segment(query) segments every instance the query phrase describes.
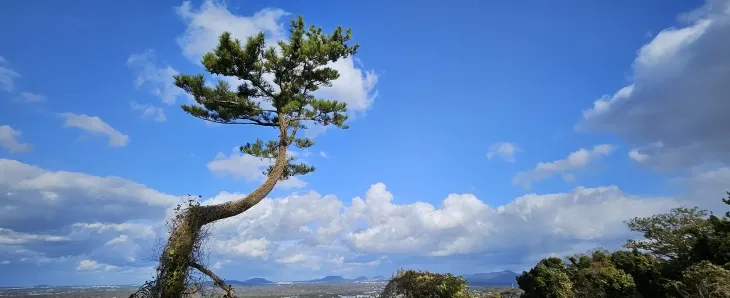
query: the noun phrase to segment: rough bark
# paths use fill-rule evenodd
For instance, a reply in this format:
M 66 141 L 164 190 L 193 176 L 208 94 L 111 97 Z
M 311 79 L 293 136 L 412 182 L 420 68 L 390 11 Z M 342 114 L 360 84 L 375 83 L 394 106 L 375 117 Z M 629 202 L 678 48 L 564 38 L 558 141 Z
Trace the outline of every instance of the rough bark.
M 206 206 L 197 206 L 180 215 L 163 251 L 158 269 L 157 286 L 161 297 L 165 298 L 182 297 L 186 287 L 186 280 L 188 276 L 188 270 L 194 262 L 192 257 L 196 243 L 199 239 L 201 228 L 207 224 L 243 213 L 264 199 L 282 177 L 288 162 L 287 156 L 288 140 L 288 123 L 283 121 L 280 125 L 278 154 L 274 165 L 263 184 L 251 193 L 240 199 L 216 205 Z M 280 119 L 284 119 L 282 114 Z
M 156 286 L 159 290 L 160 297 L 169 298 L 178 297 L 182 297 L 186 289 L 186 280 L 188 276 L 188 270 L 197 240 L 202 226 L 195 213 L 196 210 L 189 209 L 177 219 L 177 224 L 174 226 L 167 243 L 163 251 L 158 269 L 157 283 Z

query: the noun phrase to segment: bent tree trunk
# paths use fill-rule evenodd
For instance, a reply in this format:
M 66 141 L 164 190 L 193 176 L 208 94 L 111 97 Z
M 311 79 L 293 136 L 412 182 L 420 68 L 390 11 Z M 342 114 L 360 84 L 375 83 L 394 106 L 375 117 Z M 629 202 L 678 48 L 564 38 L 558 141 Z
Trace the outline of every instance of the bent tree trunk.
M 156 287 L 160 297 L 167 298 L 173 298 L 182 297 L 186 290 L 187 285 L 188 271 L 194 263 L 193 259 L 196 247 L 198 245 L 202 227 L 207 224 L 220 220 L 235 216 L 244 212 L 259 203 L 274 187 L 283 175 L 288 163 L 286 153 L 288 145 L 287 126 L 282 124 L 280 130 L 278 154 L 274 165 L 263 184 L 251 193 L 240 199 L 212 206 L 192 206 L 178 215 L 176 219 L 166 245 L 162 253 L 157 271 Z
M 185 282 L 188 275 L 188 271 L 194 251 L 196 243 L 199 238 L 202 226 L 196 218 L 194 209 L 188 209 L 176 219 L 176 224 L 174 225 L 160 259 L 158 270 L 157 285 L 161 297 L 181 297 L 185 291 L 186 284 Z
M 297 129 L 308 129 L 301 123 L 310 122 L 324 126 L 332 125 L 344 129 L 350 127 L 344 123 L 348 119 L 346 102 L 321 98 L 311 94 L 323 86 L 328 86 L 341 75 L 327 64 L 355 54 L 359 45 L 348 45 L 352 32 L 339 26 L 330 34 L 322 33 L 322 27 L 305 26 L 304 19 L 300 16 L 291 22 L 289 42 L 279 42 L 275 46 L 267 46 L 264 32 L 248 37 L 245 45 L 226 32 L 220 35 L 218 47 L 203 56 L 202 63 L 208 73 L 226 77 L 234 77 L 243 81 L 235 91 L 224 81 L 219 80 L 217 85 L 206 84 L 205 75 L 174 75 L 175 85 L 194 98 L 196 105 L 181 105 L 183 110 L 194 117 L 215 123 L 249 125 L 279 129 L 278 140 L 265 143 L 260 139 L 241 147 L 242 152 L 256 157 L 276 159 L 275 164 L 267 169 L 267 177 L 264 183 L 247 196 L 234 201 L 212 206 L 191 206 L 178 215 L 174 220 L 168 242 L 162 252 L 155 281 L 146 284 L 142 290 L 156 297 L 181 297 L 187 289 L 188 271 L 193 268 L 206 273 L 195 259 L 199 250 L 201 228 L 210 223 L 241 214 L 261 201 L 273 188 L 279 180 L 312 172 L 314 168 L 303 163 L 292 163 L 294 158 L 287 158 L 287 147 L 294 143 L 301 149 L 309 148 L 314 144 L 308 137 L 296 138 Z M 270 102 L 274 108 L 262 107 L 255 98 Z

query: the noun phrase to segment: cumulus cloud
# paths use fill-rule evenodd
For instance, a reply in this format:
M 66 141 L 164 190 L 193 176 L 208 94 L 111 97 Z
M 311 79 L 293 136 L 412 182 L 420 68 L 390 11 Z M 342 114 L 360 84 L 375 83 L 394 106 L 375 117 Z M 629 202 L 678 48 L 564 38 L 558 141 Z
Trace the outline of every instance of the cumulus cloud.
M 288 241 L 313 237 L 313 226 L 329 225 L 331 221 L 339 216 L 343 203 L 334 196 L 323 196 L 313 191 L 302 194 L 294 194 L 276 199 L 266 198 L 254 207 L 242 215 L 217 222 L 213 230 L 216 238 L 228 244 L 219 246 L 223 249 L 231 246 L 227 243 L 242 243 L 252 240 L 258 242 L 259 247 L 264 247 L 262 237 L 269 241 Z M 238 194 L 223 193 L 209 200 L 218 203 L 236 199 L 244 195 Z
M 156 122 L 162 122 L 166 121 L 166 117 L 163 109 L 159 107 L 156 107 L 150 104 L 142 104 L 132 101 L 130 104 L 130 108 L 134 111 L 139 112 L 143 118 L 151 119 Z
M 43 102 L 47 100 L 45 96 L 38 94 L 30 92 L 21 92 L 14 100 L 18 102 L 27 103 L 34 103 Z
M 727 211 L 727 206 L 720 199 L 728 190 L 727 185 L 730 180 L 730 168 L 725 167 L 702 171 L 697 171 L 693 174 L 680 177 L 673 180 L 674 183 L 686 191 L 684 196 L 691 206 L 698 206 L 705 209 L 716 210 Z
M 276 258 L 276 262 L 282 264 L 292 264 L 301 263 L 307 260 L 307 256 L 302 253 L 298 253 L 296 254 L 288 256 L 277 259 Z
M 266 35 L 268 44 L 275 45 L 276 41 L 287 38 L 287 29 L 288 23 L 281 19 L 290 14 L 280 9 L 264 9 L 251 16 L 242 16 L 231 13 L 222 1 L 205 0 L 198 9 L 194 8 L 190 1 L 186 1 L 176 10 L 186 23 L 187 27 L 183 35 L 177 38 L 178 43 L 186 57 L 195 63 L 199 63 L 202 55 L 214 49 L 218 42 L 219 35 L 226 31 L 230 32 L 234 38 L 244 40 L 248 37 L 263 31 Z M 354 112 L 361 112 L 366 110 L 372 105 L 378 94 L 375 88 L 378 78 L 375 72 L 370 70 L 364 70 L 363 64 L 353 57 L 349 57 L 337 61 L 328 65 L 340 72 L 340 77 L 332 83 L 332 87 L 323 87 L 317 91 L 317 95 L 326 98 L 346 102 L 350 110 Z M 236 83 L 236 79 L 230 79 L 230 83 Z
M 26 152 L 31 150 L 32 146 L 19 140 L 19 139 L 22 134 L 20 131 L 15 130 L 9 125 L 0 125 L 0 147 L 1 147 L 11 152 Z
M 164 233 L 162 220 L 181 199 L 176 196 L 161 193 L 145 186 L 119 177 L 100 177 L 76 172 L 50 171 L 14 160 L 0 159 L 0 215 L 0 259 L 9 260 L 17 264 L 25 263 L 63 270 L 114 270 L 119 274 L 130 272 L 140 273 L 139 268 L 149 266 L 146 260 L 151 257 L 151 250 L 156 242 Z
M 528 188 L 534 183 L 551 177 L 555 175 L 562 174 L 565 180 L 570 181 L 574 181 L 574 175 L 568 172 L 585 168 L 590 164 L 596 160 L 611 153 L 616 148 L 612 145 L 608 144 L 604 144 L 595 146 L 589 150 L 582 148 L 580 150 L 570 153 L 566 158 L 550 162 L 539 162 L 536 167 L 531 170 L 517 173 L 513 179 L 513 184 L 522 186 Z
M 527 194 L 500 206 L 492 206 L 473 194 L 450 194 L 438 204 L 419 202 L 403 204 L 381 183 L 372 184 L 362 197 L 353 198 L 349 204 L 332 195 L 325 195 L 312 191 L 275 198 L 266 198 L 245 213 L 212 224 L 208 244 L 213 265 L 227 275 L 237 276 L 236 265 L 241 262 L 256 272 L 265 272 L 265 267 L 285 271 L 284 276 L 302 276 L 315 270 L 361 275 L 378 269 L 385 274 L 405 264 L 412 266 L 437 266 L 456 271 L 455 264 L 481 264 L 519 267 L 541 256 L 584 250 L 600 246 L 617 246 L 630 235 L 623 221 L 635 216 L 648 216 L 682 205 L 711 206 L 713 201 L 718 201 L 730 176 L 729 168 L 694 174 L 679 181 L 687 192 L 677 197 L 639 197 L 630 195 L 613 186 L 591 188 L 579 187 L 565 193 Z M 42 266 L 116 273 L 136 272 L 153 264 L 144 262 L 156 240 L 165 235 L 162 219 L 181 198 L 153 190 L 142 185 L 119 177 L 100 177 L 79 173 L 47 170 L 12 160 L 0 159 L 0 255 L 0 259 L 15 263 L 34 263 Z M 221 203 L 239 198 L 245 194 L 223 192 L 216 196 L 203 200 L 203 204 Z
M 560 246 L 598 239 L 610 239 L 627 234 L 622 220 L 635 216 L 648 215 L 663 211 L 676 204 L 675 200 L 664 198 L 636 198 L 625 195 L 617 187 L 586 188 L 579 187 L 568 193 L 562 193 L 541 195 L 531 194 L 520 197 L 505 206 L 491 207 L 471 194 L 452 194 L 445 199 L 439 208 L 429 204 L 420 202 L 407 205 L 393 204 L 393 196 L 383 184 L 376 184 L 369 189 L 364 199 L 353 198 L 352 205 L 345 213 L 345 218 L 363 219 L 369 227 L 348 233 L 348 242 L 360 251 L 384 253 L 405 253 L 411 251 L 418 251 L 425 255 L 441 256 L 482 252 L 498 253 L 508 251 L 518 246 L 536 253 L 541 250 L 556 249 Z M 555 247 L 547 247 L 545 242 L 551 242 Z M 586 215 L 596 212 L 596 217 Z
M 105 122 L 100 118 L 96 116 L 90 116 L 83 114 L 76 114 L 68 112 L 60 114 L 65 120 L 64 127 L 73 127 L 81 129 L 90 134 L 95 135 L 105 135 L 108 139 L 108 145 L 111 147 L 121 147 L 126 146 L 129 142 L 129 136 L 120 132 Z
M 251 155 L 238 153 L 238 148 L 234 148 L 232 153 L 228 156 L 221 152 L 217 154 L 213 161 L 209 162 L 207 166 L 210 171 L 218 175 L 229 176 L 249 182 L 257 182 L 262 181 L 267 177 L 262 173 L 268 166 L 272 165 L 273 161 L 268 159 L 262 159 Z M 302 180 L 299 177 L 295 176 L 277 183 L 276 187 L 281 188 L 301 188 L 306 186 L 306 182 Z M 289 152 L 290 156 L 295 153 Z
M 0 90 L 9 92 L 15 90 L 15 85 L 14 80 L 21 77 L 21 75 L 11 69 L 4 66 L 8 62 L 0 55 Z
M 32 242 L 50 243 L 59 242 L 63 242 L 68 241 L 68 238 L 63 236 L 36 234 L 21 233 L 8 229 L 4 228 L 0 228 L 0 245 L 9 245 L 28 244 Z
M 113 270 L 118 268 L 120 267 L 116 266 L 105 264 L 98 263 L 97 261 L 93 260 L 89 260 L 85 259 L 80 261 L 78 266 L 77 266 L 76 270 L 81 271 L 86 271 L 101 270 L 108 271 Z
M 170 66 L 161 67 L 156 65 L 156 58 L 154 50 L 147 48 L 144 52 L 131 55 L 127 60 L 127 66 L 134 71 L 136 75 L 135 84 L 136 88 L 146 88 L 154 95 L 159 97 L 163 103 L 170 105 L 174 104 L 179 97 L 190 98 L 188 94 L 181 89 L 174 85 L 174 80 L 173 76 L 179 74 L 175 69 Z
M 261 248 L 249 250 L 260 252 L 256 257 L 269 257 L 279 264 L 312 268 L 323 266 L 327 263 L 341 269 L 354 266 L 375 266 L 388 255 L 437 256 L 450 256 L 479 253 L 504 254 L 520 247 L 522 253 L 531 255 L 569 250 L 575 245 L 589 243 L 593 245 L 621 243 L 628 234 L 624 221 L 634 216 L 646 216 L 666 211 L 683 203 L 676 198 L 652 197 L 643 198 L 624 194 L 618 187 L 578 188 L 566 193 L 524 195 L 505 205 L 493 207 L 471 194 L 451 194 L 437 206 L 426 203 L 398 204 L 383 183 L 371 185 L 364 197 L 355 197 L 348 206 L 333 196 L 323 196 L 315 192 L 272 199 L 266 198 L 258 205 L 240 216 L 228 219 L 215 226 L 211 243 L 223 260 L 242 255 L 233 248 L 239 245 L 249 247 L 256 243 Z M 356 261 L 355 256 L 364 254 L 374 256 L 367 260 Z M 219 202 L 231 199 L 230 194 L 223 194 L 224 198 L 210 198 Z
M 730 40 L 726 39 L 730 31 L 730 0 L 711 0 L 703 7 L 686 15 L 681 26 L 664 29 L 649 42 L 640 48 L 633 63 L 633 81 L 610 96 L 605 96 L 595 101 L 592 108 L 583 111 L 583 119 L 576 127 L 580 130 L 614 133 L 635 147 L 628 156 L 638 163 L 659 170 L 674 170 L 720 162 L 726 164 L 730 161 L 730 141 L 724 132 L 730 124 L 726 111 L 730 110 L 730 103 L 727 99 L 730 87 L 726 82 L 730 79 Z
M 514 154 L 521 151 L 519 147 L 512 143 L 506 142 L 496 143 L 491 145 L 489 151 L 486 155 L 488 159 L 492 159 L 494 157 L 498 157 L 502 158 L 505 162 L 516 162 Z
M 459 260 L 465 255 L 472 261 L 500 263 L 505 257 L 521 266 L 541 256 L 586 250 L 601 246 L 615 247 L 631 236 L 623 221 L 635 216 L 646 216 L 667 211 L 673 207 L 695 203 L 682 198 L 658 197 L 638 197 L 626 194 L 614 186 L 592 188 L 578 187 L 566 193 L 524 195 L 502 206 L 491 206 L 472 194 L 450 194 L 437 206 L 423 202 L 399 204 L 383 183 L 371 185 L 363 197 L 355 197 L 349 205 L 331 195 L 325 196 L 312 191 L 273 199 L 267 198 L 244 214 L 215 224 L 210 241 L 213 258 L 221 260 L 250 260 L 248 262 L 270 262 L 296 270 L 325 270 L 329 272 L 371 272 L 377 268 L 392 270 L 401 265 L 428 266 L 448 261 L 460 264 L 468 264 Z M 207 200 L 223 202 L 239 196 L 225 193 Z M 719 191 L 719 183 L 711 188 Z
M 183 35 L 177 38 L 178 43 L 187 58 L 197 63 L 202 55 L 214 49 L 218 42 L 218 37 L 225 31 L 231 32 L 232 36 L 243 40 L 247 37 L 257 34 L 262 31 L 266 33 L 270 41 L 284 39 L 285 28 L 280 19 L 288 13 L 280 9 L 265 9 L 256 13 L 251 17 L 238 16 L 231 13 L 222 1 L 205 0 L 198 9 L 193 8 L 190 1 L 185 1 L 177 10 L 178 15 L 182 17 L 188 26 Z
M 76 223 L 120 223 L 132 219 L 159 219 L 165 211 L 179 201 L 177 197 L 160 193 L 143 185 L 118 177 L 111 176 L 105 177 L 94 176 L 76 172 L 50 171 L 14 160 L 0 159 L 0 195 L 1 206 L 0 211 L 0 227 L 19 232 L 30 232 L 47 231 L 71 226 Z

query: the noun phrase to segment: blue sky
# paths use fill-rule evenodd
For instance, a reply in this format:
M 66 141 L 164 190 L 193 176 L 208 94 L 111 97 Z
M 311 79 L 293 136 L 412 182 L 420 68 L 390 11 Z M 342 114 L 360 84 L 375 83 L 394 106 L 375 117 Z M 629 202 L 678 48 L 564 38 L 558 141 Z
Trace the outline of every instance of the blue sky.
M 211 202 L 230 200 L 255 188 L 262 178 L 258 171 L 264 164 L 231 150 L 268 132 L 264 129 L 211 125 L 188 116 L 178 107 L 190 99 L 170 84 L 172 73 L 203 73 L 198 61 L 224 29 L 240 39 L 263 30 L 272 41 L 284 34 L 288 19 L 301 13 L 306 21 L 329 30 L 339 25 L 353 28 L 354 40 L 362 45 L 355 60 L 340 61 L 335 67 L 344 75 L 322 94 L 349 103 L 353 116 L 349 130 L 314 130 L 316 146 L 296 155 L 316 166 L 318 171 L 277 187 L 263 203 L 248 213 L 214 227 L 219 233 L 210 240 L 211 266 L 228 278 L 264 277 L 278 281 L 332 275 L 389 275 L 395 268 L 410 267 L 462 273 L 525 269 L 542 257 L 605 246 L 616 247 L 629 235 L 621 222 L 632 216 L 650 215 L 684 203 L 712 208 L 724 192 L 730 146 L 719 128 L 727 123 L 726 80 L 730 75 L 727 37 L 730 31 L 727 1 L 616 1 L 590 4 L 583 1 L 535 1 L 361 2 L 319 1 L 315 4 L 283 1 L 132 1 L 115 3 L 103 1 L 3 1 L 0 6 L 0 99 L 0 269 L 0 285 L 136 283 L 148 277 L 154 264 L 146 260 L 155 241 L 164 235 L 162 224 L 171 207 L 189 192 Z

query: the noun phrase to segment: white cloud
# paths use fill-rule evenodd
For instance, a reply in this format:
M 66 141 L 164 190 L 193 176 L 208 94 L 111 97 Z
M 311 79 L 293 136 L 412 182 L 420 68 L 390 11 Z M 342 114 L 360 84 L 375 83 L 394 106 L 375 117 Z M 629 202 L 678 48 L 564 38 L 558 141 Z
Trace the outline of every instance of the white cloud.
M 28 103 L 32 103 L 43 102 L 47 100 L 45 96 L 38 94 L 30 92 L 21 92 L 14 100 L 18 102 Z
M 232 263 L 232 260 L 223 260 L 221 261 L 215 262 L 213 266 L 212 265 L 213 269 L 221 269 L 224 265 Z
M 25 152 L 29 151 L 33 148 L 30 144 L 21 142 L 18 138 L 23 134 L 19 131 L 15 130 L 9 125 L 0 125 L 0 147 L 1 147 L 11 152 Z
M 290 14 L 280 9 L 265 9 L 250 16 L 241 16 L 231 13 L 222 1 L 205 0 L 198 9 L 193 8 L 191 2 L 185 1 L 177 10 L 178 14 L 184 19 L 188 26 L 184 33 L 177 40 L 185 56 L 195 63 L 199 63 L 201 56 L 217 47 L 219 35 L 226 31 L 230 32 L 234 38 L 243 40 L 262 31 L 266 34 L 268 44 L 275 45 L 275 41 L 287 38 L 286 30 L 288 25 L 282 18 Z M 354 57 L 348 57 L 328 65 L 340 72 L 340 77 L 332 83 L 332 87 L 324 87 L 317 91 L 317 95 L 330 99 L 346 102 L 351 112 L 362 112 L 368 109 L 373 103 L 378 94 L 375 88 L 378 78 L 374 71 L 366 71 Z
M 513 179 L 513 184 L 522 186 L 528 188 L 534 183 L 562 173 L 564 178 L 569 181 L 573 180 L 574 176 L 568 172 L 585 168 L 590 164 L 596 160 L 611 153 L 615 149 L 613 145 L 607 144 L 595 145 L 591 150 L 581 148 L 580 150 L 571 153 L 564 159 L 557 160 L 552 162 L 541 162 L 532 170 L 517 173 Z
M 156 58 L 153 50 L 147 48 L 143 53 L 130 55 L 127 61 L 127 66 L 134 71 L 136 75 L 135 84 L 137 88 L 146 87 L 154 95 L 160 97 L 162 102 L 169 105 L 174 104 L 179 97 L 191 98 L 185 91 L 174 85 L 174 80 L 173 76 L 179 74 L 175 69 L 170 66 L 160 67 L 156 66 Z
M 176 196 L 167 195 L 148 188 L 143 185 L 118 177 L 99 177 L 76 172 L 50 171 L 14 160 L 0 159 L 0 195 L 0 226 L 20 232 L 40 231 L 59 228 L 81 222 L 90 222 L 121 223 L 128 219 L 158 219 L 165 214 L 166 210 L 180 201 Z
M 214 223 L 207 243 L 216 267 L 245 260 L 247 267 L 258 270 L 275 266 L 286 266 L 288 272 L 310 272 L 315 269 L 333 272 L 372 272 L 367 268 L 388 268 L 402 265 L 397 256 L 429 258 L 439 256 L 443 259 L 426 259 L 430 261 L 446 260 L 457 262 L 461 255 L 479 255 L 494 263 L 508 257 L 518 263 L 539 256 L 620 244 L 630 235 L 623 221 L 632 217 L 655 214 L 680 205 L 716 206 L 730 173 L 729 168 L 693 174 L 679 181 L 687 192 L 678 197 L 637 197 L 626 194 L 614 186 L 590 188 L 578 187 L 566 193 L 527 194 L 501 206 L 491 206 L 473 194 L 451 194 L 437 205 L 420 201 L 402 205 L 383 183 L 372 184 L 363 197 L 356 197 L 348 204 L 331 195 L 322 195 L 313 191 L 276 198 L 266 198 L 242 215 Z M 161 193 L 136 183 L 117 177 L 101 177 L 62 171 L 53 172 L 15 161 L 0 160 L 0 222 L 0 260 L 25 260 L 39 264 L 66 264 L 86 270 L 121 272 L 130 268 L 150 266 L 144 261 L 156 240 L 165 235 L 161 221 L 181 198 Z M 204 204 L 224 202 L 239 198 L 244 194 L 222 192 L 218 196 L 204 200 Z
M 271 165 L 273 161 L 266 159 L 262 159 L 251 155 L 238 153 L 238 148 L 234 148 L 232 153 L 228 156 L 221 152 L 216 155 L 215 159 L 207 164 L 208 169 L 212 172 L 219 175 L 229 175 L 235 178 L 239 178 L 249 182 L 255 182 L 262 181 L 267 177 L 262 173 L 267 167 Z M 301 188 L 306 186 L 306 182 L 295 176 L 286 180 L 277 182 L 276 188 Z M 295 153 L 289 152 L 290 155 Z
M 242 254 L 232 249 L 238 245 L 262 242 L 266 238 L 267 256 L 273 255 L 276 263 L 292 265 L 299 264 L 308 268 L 321 266 L 324 260 L 335 260 L 361 253 L 390 254 L 406 254 L 420 256 L 445 256 L 474 253 L 505 253 L 517 248 L 530 254 L 567 250 L 574 245 L 607 241 L 615 245 L 629 234 L 623 221 L 635 216 L 645 216 L 666 211 L 681 204 L 680 200 L 672 198 L 643 198 L 626 195 L 616 187 L 576 188 L 572 192 L 539 195 L 529 194 L 518 198 L 504 206 L 492 207 L 470 194 L 451 194 L 438 207 L 427 203 L 397 204 L 383 183 L 371 185 L 364 198 L 354 198 L 349 207 L 333 196 L 322 196 L 315 192 L 272 199 L 267 198 L 246 213 L 217 224 L 212 232 L 211 243 L 215 253 L 226 259 Z M 377 264 L 374 259 L 360 262 L 350 261 L 348 266 Z M 217 197 L 210 199 L 220 202 L 239 197 L 225 193 L 222 199 Z M 261 252 L 258 257 L 264 256 L 263 249 L 248 249 Z
M 13 160 L 0 159 L 0 210 L 0 259 L 20 260 L 41 265 L 53 263 L 60 266 L 69 260 L 86 259 L 98 262 L 95 270 L 111 270 L 121 268 L 131 268 L 150 265 L 146 262 L 156 241 L 165 234 L 162 229 L 165 216 L 171 214 L 174 205 L 182 201 L 179 197 L 161 193 L 137 183 L 118 177 L 99 177 L 81 173 L 61 171 L 49 171 Z M 90 268 L 93 263 L 85 262 L 81 268 Z
M 296 269 L 298 268 L 307 270 L 311 272 L 321 270 L 323 266 L 328 265 L 326 263 L 331 256 L 328 254 L 327 249 L 310 249 L 302 250 L 301 245 L 287 244 L 282 244 L 275 253 L 278 256 L 274 259 L 274 263 L 283 265 L 287 270 Z
M 512 143 L 506 142 L 496 143 L 491 145 L 489 151 L 486 155 L 488 159 L 492 159 L 493 157 L 497 156 L 501 158 L 507 162 L 515 162 L 514 154 L 521 151 L 519 147 Z
M 96 261 L 90 260 L 81 260 L 77 268 L 77 270 L 81 271 L 84 270 L 91 270 L 96 269 L 96 268 L 98 265 Z
M 324 158 L 328 158 L 328 154 L 326 152 L 322 151 L 320 151 L 320 156 L 322 156 Z
M 230 175 L 236 178 L 241 178 L 249 182 L 258 181 L 264 177 L 262 171 L 272 163 L 270 161 L 246 154 L 239 154 L 235 153 L 236 149 L 228 156 L 221 152 L 216 155 L 215 159 L 207 164 L 208 169 L 212 172 L 221 175 Z
M 0 90 L 9 92 L 15 90 L 15 85 L 14 80 L 22 76 L 13 70 L 1 65 L 8 63 L 1 55 L 0 57 Z
M 205 0 L 198 9 L 193 8 L 190 1 L 185 1 L 177 10 L 178 15 L 184 19 L 188 26 L 183 35 L 176 39 L 182 49 L 185 56 L 197 64 L 202 55 L 214 49 L 218 42 L 218 38 L 224 31 L 228 31 L 236 38 L 243 40 L 247 37 L 264 31 L 272 41 L 284 38 L 284 30 L 280 18 L 288 14 L 280 9 L 264 9 L 249 17 L 238 16 L 231 13 L 222 1 Z
M 337 61 L 328 65 L 339 72 L 340 77 L 332 82 L 332 87 L 323 87 L 317 91 L 317 95 L 329 99 L 346 102 L 348 106 L 348 110 L 355 112 L 365 111 L 373 104 L 378 95 L 378 91 L 374 89 L 378 81 L 378 76 L 373 70 L 367 71 L 362 69 L 362 65 L 356 65 L 356 59 L 352 57 L 348 57 Z
M 333 196 L 322 196 L 314 192 L 273 199 L 267 198 L 246 213 L 215 225 L 210 242 L 215 255 L 222 259 L 233 259 L 237 256 L 257 258 L 269 257 L 276 263 L 308 270 L 321 270 L 325 266 L 330 270 L 343 272 L 364 266 L 380 266 L 387 255 L 434 256 L 457 256 L 461 254 L 512 254 L 517 259 L 558 252 L 574 251 L 578 248 L 620 244 L 630 234 L 623 222 L 631 217 L 655 214 L 683 204 L 681 199 L 657 197 L 637 197 L 624 194 L 616 187 L 578 188 L 566 193 L 524 195 L 505 205 L 493 207 L 471 194 L 451 194 L 437 206 L 422 202 L 398 204 L 382 182 L 371 186 L 363 198 L 353 198 L 349 207 Z M 266 249 L 247 249 L 246 251 L 261 252 L 254 256 L 241 254 L 234 247 L 260 243 L 265 239 Z M 235 196 L 222 193 L 223 199 L 217 197 L 210 200 L 225 201 Z M 359 261 L 357 256 L 365 254 L 373 257 Z M 718 190 L 718 184 L 712 188 Z
M 225 240 L 219 240 L 212 242 L 211 248 L 217 253 L 231 257 L 245 257 L 267 259 L 270 252 L 270 243 L 264 236 L 259 238 L 251 239 L 232 238 Z
M 642 216 L 664 211 L 678 203 L 674 200 L 662 198 L 648 198 L 644 199 L 626 196 L 616 187 L 587 188 L 579 187 L 568 193 L 539 195 L 531 194 L 520 197 L 508 204 L 494 208 L 470 194 L 450 194 L 438 209 L 429 204 L 420 202 L 407 205 L 392 204 L 393 195 L 385 189 L 385 185 L 377 184 L 371 187 L 364 199 L 355 198 L 345 217 L 364 219 L 368 227 L 359 231 L 350 232 L 348 238 L 353 246 L 365 252 L 402 253 L 417 251 L 423 254 L 442 256 L 447 255 L 489 251 L 494 253 L 518 247 L 535 251 L 544 251 L 553 247 L 544 247 L 545 241 L 559 239 L 554 245 L 560 246 L 563 240 L 565 244 L 600 239 L 610 239 L 627 234 L 623 221 L 633 216 Z
M 276 199 L 266 198 L 249 211 L 236 217 L 217 222 L 213 231 L 216 239 L 229 242 L 241 243 L 252 239 L 260 242 L 263 237 L 268 241 L 286 241 L 313 237 L 311 225 L 315 224 L 322 225 L 327 225 L 340 214 L 342 203 L 334 196 L 322 196 L 315 192 L 308 192 L 304 194 L 294 194 Z M 203 202 L 212 201 L 218 203 L 229 201 L 243 196 L 243 194 L 222 193 L 217 196 Z M 232 247 L 226 244 L 221 247 Z
M 306 186 L 307 184 L 308 183 L 297 176 L 292 176 L 294 177 L 289 177 L 288 179 L 281 181 L 279 181 L 276 185 L 277 188 L 285 189 L 298 188 L 302 188 Z
M 12 230 L 4 228 L 0 228 L 0 245 L 14 245 L 27 244 L 33 242 L 37 242 L 46 243 L 50 244 L 56 242 L 64 242 L 69 240 L 68 237 L 51 235 L 33 234 L 16 232 Z
M 673 170 L 721 162 L 727 165 L 730 160 L 730 142 L 725 132 L 730 123 L 726 113 L 730 108 L 730 103 L 727 99 L 730 89 L 727 81 L 730 77 L 730 40 L 726 39 L 730 31 L 730 0 L 708 1 L 704 7 L 690 13 L 683 26 L 664 29 L 638 51 L 633 67 L 633 82 L 619 90 L 611 96 L 606 96 L 594 102 L 593 108 L 583 111 L 583 119 L 576 129 L 614 133 L 634 147 L 629 156 L 638 163 L 660 170 Z
M 130 104 L 130 108 L 134 111 L 140 112 L 143 118 L 147 118 L 157 122 L 162 122 L 166 121 L 166 117 L 163 109 L 159 107 L 156 107 L 150 104 L 140 104 L 131 100 Z
M 118 244 L 122 244 L 128 241 L 129 237 L 125 234 L 122 234 L 117 237 L 113 238 L 114 239 L 107 241 L 105 245 L 111 246 L 112 245 Z
M 312 139 L 323 134 L 327 131 L 330 126 L 316 125 L 313 123 L 309 123 L 306 130 L 304 130 L 304 136 Z
M 90 116 L 83 114 L 76 114 L 68 112 L 60 114 L 65 120 L 64 127 L 73 127 L 81 129 L 90 134 L 100 134 L 108 137 L 108 145 L 111 147 L 121 147 L 126 146 L 129 142 L 129 137 L 126 135 L 120 132 L 96 116 Z
M 106 264 L 101 264 L 94 260 L 81 260 L 78 265 L 76 269 L 78 271 L 86 271 L 101 270 L 108 271 L 113 270 L 118 268 L 120 267 Z
M 293 264 L 300 263 L 306 261 L 307 258 L 305 254 L 301 253 L 298 253 L 293 255 L 277 259 L 276 259 L 275 263 L 286 264 Z

